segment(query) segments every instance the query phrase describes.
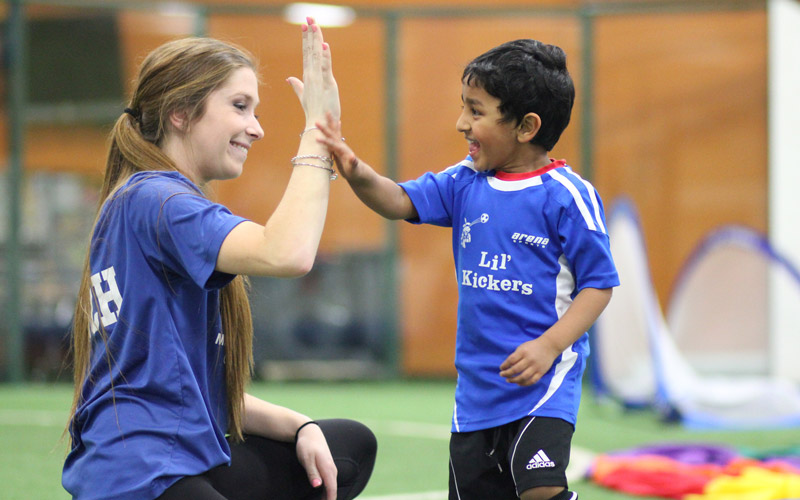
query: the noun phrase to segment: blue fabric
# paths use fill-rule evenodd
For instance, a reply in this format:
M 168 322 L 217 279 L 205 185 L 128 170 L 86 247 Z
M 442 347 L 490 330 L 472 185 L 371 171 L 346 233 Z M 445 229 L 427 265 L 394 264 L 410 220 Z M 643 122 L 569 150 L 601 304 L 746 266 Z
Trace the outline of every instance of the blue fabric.
M 493 172 L 475 172 L 469 157 L 464 161 L 437 174 L 427 173 L 415 180 L 400 184 L 408 194 L 418 213 L 418 219 L 409 222 L 452 227 L 452 245 L 459 289 L 455 363 L 458 373 L 452 428 L 453 432 L 465 432 L 498 426 L 529 415 L 560 418 L 575 424 L 580 398 L 581 380 L 589 350 L 587 333 L 561 354 L 548 373 L 536 385 L 524 387 L 509 383 L 499 375 L 500 365 L 520 344 L 538 337 L 561 317 L 579 291 L 587 287 L 605 289 L 619 284 L 606 233 L 602 202 L 593 187 L 562 162 L 556 162 L 529 177 L 510 180 Z
M 104 204 L 92 240 L 90 253 L 94 300 L 92 309 L 95 326 L 90 372 L 82 391 L 83 400 L 75 415 L 72 449 L 65 462 L 61 483 L 77 499 L 153 499 L 180 477 L 200 473 L 230 461 L 230 450 L 224 436 L 227 429 L 227 404 L 224 373 L 224 341 L 219 314 L 219 289 L 234 277 L 214 270 L 221 243 L 231 230 L 245 219 L 231 214 L 225 207 L 207 200 L 194 184 L 177 172 L 144 172 L 135 175 Z M 103 340 L 100 324 L 107 335 L 107 345 Z

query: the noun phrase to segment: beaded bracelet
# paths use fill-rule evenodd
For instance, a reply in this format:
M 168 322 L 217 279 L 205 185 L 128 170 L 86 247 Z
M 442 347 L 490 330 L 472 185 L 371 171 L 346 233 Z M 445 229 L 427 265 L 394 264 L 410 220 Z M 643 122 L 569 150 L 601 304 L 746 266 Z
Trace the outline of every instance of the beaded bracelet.
M 328 156 L 318 155 L 300 155 L 292 158 L 290 163 L 295 164 L 297 160 L 310 159 L 317 159 L 324 162 L 327 166 L 332 167 L 333 163 L 332 158 Z
M 311 163 L 303 162 L 293 162 L 292 165 L 293 167 L 300 166 L 308 166 L 322 169 L 327 170 L 330 174 L 330 180 L 332 181 L 339 177 L 335 170 L 331 167 Z
M 299 437 L 299 433 L 305 426 L 312 425 L 317 425 L 319 428 L 319 423 L 313 420 L 309 420 L 311 421 L 306 422 L 300 426 L 298 428 L 296 431 L 294 441 L 296 445 L 297 442 Z

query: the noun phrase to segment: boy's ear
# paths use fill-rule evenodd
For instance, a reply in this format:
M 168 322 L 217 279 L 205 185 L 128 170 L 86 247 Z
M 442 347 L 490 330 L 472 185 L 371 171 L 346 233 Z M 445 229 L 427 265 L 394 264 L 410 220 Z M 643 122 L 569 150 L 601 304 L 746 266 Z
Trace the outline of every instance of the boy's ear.
M 538 114 L 531 112 L 525 115 L 517 126 L 517 140 L 521 143 L 526 143 L 533 139 L 541 128 L 541 119 Z

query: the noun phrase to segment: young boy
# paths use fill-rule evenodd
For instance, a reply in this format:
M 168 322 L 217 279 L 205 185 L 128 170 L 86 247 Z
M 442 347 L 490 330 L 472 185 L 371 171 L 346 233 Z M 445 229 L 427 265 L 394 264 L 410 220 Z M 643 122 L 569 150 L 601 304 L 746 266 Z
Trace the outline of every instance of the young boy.
M 533 40 L 517 40 L 500 45 L 471 61 L 462 75 L 462 111 L 456 126 L 468 141 L 469 156 L 438 174 L 426 173 L 416 180 L 399 184 L 376 173 L 341 140 L 340 123 L 332 119 L 316 124 L 326 138 L 320 140 L 334 153 L 339 170 L 357 195 L 367 205 L 385 218 L 453 227 L 452 241 L 459 291 L 455 365 L 458 373 L 450 446 L 450 499 L 574 500 L 579 496 L 567 489 L 566 471 L 579 403 L 582 376 L 589 351 L 587 331 L 609 302 L 613 287 L 619 284 L 606 232 L 602 203 L 594 188 L 562 162 L 547 157 L 569 122 L 575 92 L 562 49 Z

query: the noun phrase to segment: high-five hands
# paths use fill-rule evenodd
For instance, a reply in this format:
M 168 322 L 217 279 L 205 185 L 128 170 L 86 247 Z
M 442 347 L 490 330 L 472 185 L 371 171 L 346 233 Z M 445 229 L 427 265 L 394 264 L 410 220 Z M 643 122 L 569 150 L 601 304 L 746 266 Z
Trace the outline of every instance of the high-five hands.
M 341 122 L 329 113 L 324 121 L 317 121 L 314 126 L 318 128 L 323 133 L 323 137 L 317 138 L 318 142 L 324 144 L 333 155 L 338 168 L 343 177 L 350 179 L 352 173 L 358 166 L 358 159 L 353 151 L 345 142 L 341 133 Z

